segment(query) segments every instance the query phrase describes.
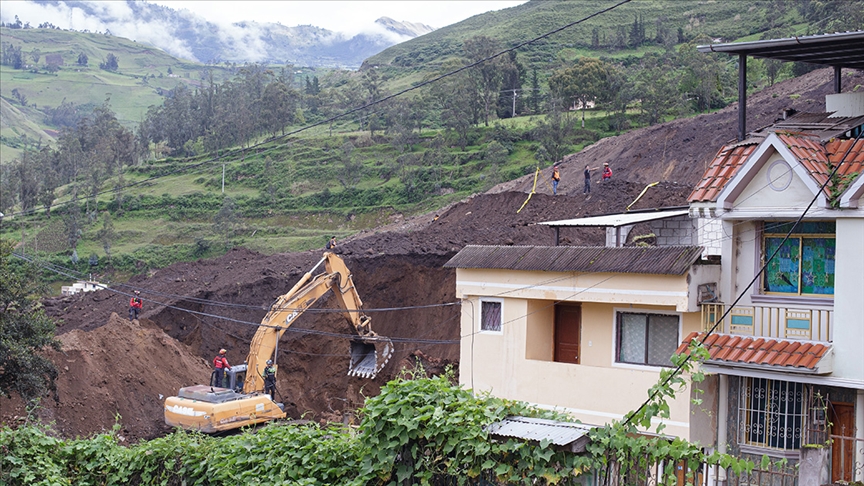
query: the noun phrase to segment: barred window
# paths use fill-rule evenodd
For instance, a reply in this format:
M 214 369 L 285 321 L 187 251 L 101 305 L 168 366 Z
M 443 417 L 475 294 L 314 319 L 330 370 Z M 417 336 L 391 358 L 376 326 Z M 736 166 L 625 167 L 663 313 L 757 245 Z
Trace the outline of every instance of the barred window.
M 804 384 L 758 378 L 744 377 L 742 381 L 739 405 L 740 443 L 756 446 L 787 450 L 800 449 L 804 418 L 807 412 Z

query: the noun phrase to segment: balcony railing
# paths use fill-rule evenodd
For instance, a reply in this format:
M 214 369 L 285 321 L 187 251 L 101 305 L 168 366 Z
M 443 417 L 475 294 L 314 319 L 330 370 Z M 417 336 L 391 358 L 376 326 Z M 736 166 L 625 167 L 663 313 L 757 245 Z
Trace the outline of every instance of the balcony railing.
M 829 342 L 833 341 L 833 310 L 821 309 L 808 309 L 797 307 L 735 306 L 715 329 L 717 333 L 781 339 L 796 339 Z M 729 306 L 722 303 L 704 303 L 702 307 L 702 317 L 703 329 L 708 332 L 723 315 Z

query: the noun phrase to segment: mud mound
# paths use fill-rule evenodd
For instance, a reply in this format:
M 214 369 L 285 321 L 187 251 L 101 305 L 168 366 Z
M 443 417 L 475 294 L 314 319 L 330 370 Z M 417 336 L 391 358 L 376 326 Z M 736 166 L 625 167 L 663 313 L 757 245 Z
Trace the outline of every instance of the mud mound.
M 455 272 L 441 266 L 467 244 L 506 245 L 554 245 L 554 230 L 535 223 L 620 212 L 630 205 L 635 209 L 686 205 L 687 196 L 720 145 L 736 136 L 737 112 L 734 105 L 717 112 L 650 127 L 602 141 L 564 160 L 558 197 L 542 181 L 526 204 L 534 175 L 511 181 L 436 212 L 395 222 L 339 242 L 337 251 L 345 257 L 375 331 L 394 340 L 396 354 L 375 380 L 348 377 L 349 340 L 307 333 L 311 330 L 350 335 L 352 331 L 328 295 L 298 319 L 279 343 L 277 393 L 291 418 L 342 420 L 403 368 L 439 372 L 459 359 L 459 310 L 455 294 Z M 58 329 L 65 352 L 50 355 L 60 371 L 59 402 L 44 401 L 43 419 L 54 420 L 63 435 L 87 434 L 112 427 L 116 412 L 122 416 L 123 435 L 132 438 L 160 436 L 165 430 L 161 395 L 175 394 L 180 387 L 208 381 L 210 358 L 224 346 L 231 364 L 243 362 L 253 333 L 274 300 L 286 291 L 321 258 L 321 250 L 268 256 L 237 248 L 217 259 L 180 263 L 137 277 L 115 289 L 46 300 L 47 313 L 63 320 Z M 831 87 L 831 70 L 821 70 L 777 85 L 750 98 L 747 124 L 751 129 L 771 123 L 785 107 L 820 112 Z M 561 244 L 598 245 L 604 242 L 604 229 L 569 229 L 560 230 Z M 615 172 L 612 180 L 598 185 L 599 172 L 595 172 L 591 195 L 582 195 L 584 165 L 597 167 L 607 160 Z M 129 292 L 140 288 L 145 302 L 140 325 L 128 322 L 114 314 L 126 315 Z M 864 73 L 844 73 L 844 90 L 864 82 Z M 6 423 L 23 410 L 4 406 L 1 416 Z M 634 203 L 647 183 L 659 182 Z
M 151 321 L 131 322 L 112 314 L 104 325 L 91 331 L 73 330 L 58 337 L 62 344 L 62 351 L 49 353 L 49 357 L 57 367 L 59 374 L 56 384 L 59 403 L 46 397 L 38 414 L 43 421 L 55 423 L 56 430 L 65 436 L 87 436 L 98 431 L 110 429 L 118 416 L 122 427 L 120 435 L 130 441 L 162 435 L 170 429 L 162 421 L 154 419 L 162 415 L 164 396 L 177 393 L 178 388 L 194 381 L 201 381 L 209 377 L 210 371 L 206 362 L 192 353 L 188 348 L 159 329 Z M 4 416 L 25 414 L 19 402 L 8 409 L 4 406 Z
M 738 129 L 738 104 L 734 103 L 716 112 L 681 119 L 636 130 L 618 136 L 603 139 L 579 153 L 566 156 L 561 163 L 561 189 L 581 192 L 584 166 L 600 167 L 607 161 L 613 170 L 615 179 L 624 180 L 646 184 L 657 181 L 673 181 L 691 188 L 698 182 L 711 160 L 721 146 L 736 138 Z M 806 112 L 823 112 L 825 108 L 825 96 L 833 93 L 833 68 L 825 68 L 813 71 L 803 76 L 782 82 L 749 96 L 747 102 L 747 127 L 750 131 L 769 125 L 781 117 L 783 110 L 789 108 Z M 842 92 L 850 92 L 864 82 L 864 72 L 846 69 L 842 77 Z M 500 185 L 492 191 L 529 191 L 533 180 L 533 174 Z M 552 170 L 547 168 L 542 175 L 548 180 Z M 599 171 L 595 171 L 594 181 L 599 179 Z

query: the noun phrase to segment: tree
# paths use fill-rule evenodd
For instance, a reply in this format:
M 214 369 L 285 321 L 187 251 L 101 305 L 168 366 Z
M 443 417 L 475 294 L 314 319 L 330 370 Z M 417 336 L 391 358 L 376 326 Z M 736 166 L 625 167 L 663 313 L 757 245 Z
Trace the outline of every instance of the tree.
M 112 53 L 109 53 L 107 57 L 105 62 L 100 63 L 100 68 L 104 70 L 111 71 L 116 71 L 119 67 L 119 58 Z
M 34 64 L 34 65 L 38 63 L 40 58 L 41 58 L 41 52 L 42 51 L 37 48 L 35 48 L 30 54 L 30 58 L 31 58 Z
M 498 97 L 503 75 L 503 68 L 506 62 L 500 56 L 485 61 L 469 70 L 469 74 L 482 102 L 484 124 L 488 126 L 490 113 Z M 465 41 L 463 48 L 469 63 L 475 63 L 500 52 L 499 42 L 486 36 L 477 36 Z
M 21 93 L 17 88 L 13 88 L 11 92 L 11 93 L 19 103 L 22 106 L 27 106 L 28 104 L 28 100 L 25 94 Z
M 507 149 L 499 142 L 494 140 L 488 144 L 484 152 L 484 160 L 486 161 L 488 168 L 488 173 L 490 185 L 500 182 L 501 178 L 501 167 L 506 164 L 508 153 Z
M 109 212 L 105 211 L 103 214 L 103 221 L 102 228 L 97 233 L 97 237 L 102 244 L 104 250 L 110 266 L 111 258 L 111 248 L 113 243 L 116 238 L 116 234 L 112 220 Z
M 582 110 L 582 125 L 584 129 L 585 111 L 587 106 L 600 100 L 608 91 L 608 76 L 609 66 L 599 59 L 582 57 L 574 66 L 555 72 L 549 79 L 550 90 L 558 97 L 569 102 L 574 101 Z
M 215 216 L 213 222 L 213 227 L 214 231 L 221 236 L 226 246 L 230 246 L 231 240 L 234 236 L 239 224 L 237 215 L 235 202 L 229 197 L 225 197 L 222 206 L 219 211 Z
M 8 396 L 14 391 L 31 405 L 47 392 L 56 390 L 54 381 L 58 374 L 52 362 L 39 353 L 47 346 L 59 351 L 60 343 L 54 339 L 55 323 L 46 314 L 38 299 L 40 294 L 45 290 L 40 283 L 33 266 L 13 267 L 10 262 L 13 245 L 8 241 L 0 239 L 0 396 Z
M 87 66 L 88 64 L 89 59 L 87 55 L 85 53 L 81 52 L 78 57 L 77 62 L 78 66 Z
M 355 188 L 362 178 L 363 164 L 352 155 L 355 147 L 349 140 L 341 146 L 341 157 L 338 176 L 339 181 L 345 189 L 351 189 Z

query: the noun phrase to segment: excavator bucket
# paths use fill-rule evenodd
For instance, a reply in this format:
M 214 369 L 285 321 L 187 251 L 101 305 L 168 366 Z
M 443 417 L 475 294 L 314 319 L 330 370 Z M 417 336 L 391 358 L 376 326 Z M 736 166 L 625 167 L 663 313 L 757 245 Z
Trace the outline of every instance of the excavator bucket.
M 373 337 L 360 337 L 356 338 L 351 341 L 351 359 L 349 367 L 348 375 L 366 378 L 375 378 L 380 371 L 387 363 L 391 357 L 394 349 L 392 341 L 388 338 L 379 336 Z

